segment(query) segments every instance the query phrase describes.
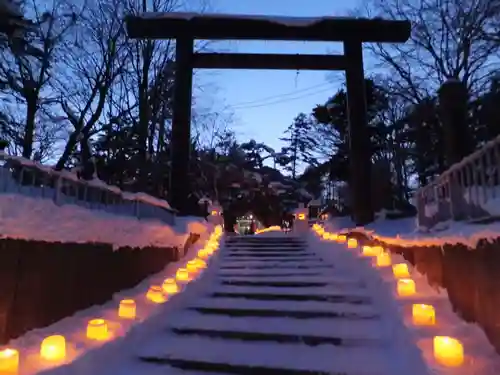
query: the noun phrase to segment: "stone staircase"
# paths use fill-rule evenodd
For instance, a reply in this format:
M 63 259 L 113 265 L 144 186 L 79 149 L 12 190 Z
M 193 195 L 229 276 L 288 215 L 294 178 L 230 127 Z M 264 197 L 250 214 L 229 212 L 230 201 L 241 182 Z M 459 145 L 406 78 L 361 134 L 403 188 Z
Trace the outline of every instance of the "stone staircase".
M 170 314 L 164 328 L 137 349 L 136 354 L 141 360 L 130 363 L 126 372 L 115 371 L 113 375 L 138 374 L 200 375 L 204 374 L 301 375 L 316 374 L 351 375 L 391 375 L 396 373 L 390 363 L 394 351 L 380 317 L 362 280 L 342 270 L 341 265 L 329 265 L 301 239 L 289 235 L 276 237 L 264 236 L 242 236 L 228 238 L 220 252 L 214 276 L 199 297 L 189 301 L 183 308 Z M 203 277 L 198 282 L 204 283 Z

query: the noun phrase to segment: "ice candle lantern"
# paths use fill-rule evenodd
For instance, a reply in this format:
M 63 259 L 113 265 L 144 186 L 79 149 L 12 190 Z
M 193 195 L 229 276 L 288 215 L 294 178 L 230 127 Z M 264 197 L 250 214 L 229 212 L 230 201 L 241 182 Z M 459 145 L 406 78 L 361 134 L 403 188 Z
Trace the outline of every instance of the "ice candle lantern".
M 134 300 L 130 299 L 124 299 L 120 301 L 118 312 L 118 316 L 121 318 L 128 319 L 135 319 L 136 317 L 136 304 Z
M 435 310 L 433 306 L 424 304 L 414 304 L 412 307 L 412 319 L 414 324 L 419 326 L 426 325 L 435 325 Z
M 167 294 L 175 294 L 179 292 L 179 288 L 177 284 L 176 283 L 175 279 L 171 278 L 166 278 L 168 279 L 165 279 L 162 285 L 163 292 Z
M 379 267 L 387 267 L 391 265 L 391 257 L 389 253 L 385 252 L 381 252 L 377 255 L 376 260 L 376 265 Z
M 152 287 L 151 285 L 147 292 L 146 297 L 149 301 L 160 304 L 166 302 L 167 298 L 164 294 L 161 286 L 153 285 Z
M 199 269 L 199 267 L 195 260 L 192 260 L 187 262 L 186 267 L 187 271 L 191 273 L 196 273 Z
M 190 281 L 190 277 L 189 272 L 186 268 L 179 268 L 176 273 L 176 279 L 179 281 L 185 282 Z
M 438 363 L 445 366 L 452 367 L 457 367 L 463 364 L 464 358 L 464 353 L 463 346 L 459 340 L 450 337 L 442 336 L 436 336 L 433 340 L 433 345 L 434 357 Z
M 354 238 L 349 238 L 347 241 L 347 247 L 350 249 L 354 249 L 358 247 L 358 241 Z
M 13 375 L 18 373 L 19 363 L 19 353 L 16 349 L 7 348 L 0 351 L 0 374 Z
M 54 335 L 45 338 L 41 343 L 40 352 L 40 357 L 45 360 L 52 361 L 60 361 L 65 359 L 66 355 L 66 341 L 64 336 L 58 335 Z
M 108 327 L 106 321 L 103 319 L 93 319 L 88 322 L 86 334 L 87 338 L 92 340 L 103 341 L 107 339 L 108 339 Z
M 368 256 L 373 257 L 371 256 L 376 256 L 377 254 L 374 247 L 365 245 L 367 246 L 365 246 L 362 247 L 362 255 L 364 256 Z
M 399 296 L 404 297 L 414 295 L 416 292 L 415 282 L 412 279 L 406 278 L 402 279 L 399 279 L 397 285 L 397 291 Z
M 408 268 L 407 264 L 403 263 L 399 263 L 401 264 L 397 264 L 393 265 L 393 273 L 396 278 L 406 278 L 410 277 L 409 269 Z

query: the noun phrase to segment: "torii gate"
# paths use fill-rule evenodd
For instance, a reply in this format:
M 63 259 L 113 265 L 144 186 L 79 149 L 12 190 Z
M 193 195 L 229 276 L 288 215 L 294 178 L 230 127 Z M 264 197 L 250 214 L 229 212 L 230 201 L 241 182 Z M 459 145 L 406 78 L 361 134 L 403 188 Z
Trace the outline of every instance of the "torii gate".
M 351 177 L 350 185 L 353 198 L 353 212 L 356 223 L 361 225 L 372 221 L 373 213 L 370 190 L 371 180 L 371 165 L 367 127 L 367 108 L 365 95 L 362 42 L 384 42 L 401 43 L 408 40 L 411 30 L 410 21 L 332 17 L 308 18 L 185 13 L 168 13 L 146 13 L 128 16 L 126 20 L 128 34 L 131 38 L 176 39 L 176 64 L 171 145 L 172 153 L 169 198 L 172 205 L 181 213 L 186 212 L 190 190 L 188 173 L 189 165 L 191 107 L 192 103 L 192 79 L 193 69 L 235 69 L 344 70 L 346 74 L 350 143 L 349 153 Z M 216 53 L 194 53 L 194 39 L 209 40 L 267 40 L 344 42 L 344 55 Z

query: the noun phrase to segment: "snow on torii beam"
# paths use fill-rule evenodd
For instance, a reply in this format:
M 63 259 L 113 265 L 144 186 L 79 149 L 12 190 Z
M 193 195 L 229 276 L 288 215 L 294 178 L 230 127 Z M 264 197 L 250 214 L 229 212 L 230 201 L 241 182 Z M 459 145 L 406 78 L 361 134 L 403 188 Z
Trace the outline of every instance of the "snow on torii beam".
M 407 41 L 410 35 L 411 26 L 408 21 L 337 17 L 321 17 L 313 18 L 270 16 L 182 13 L 144 13 L 138 16 L 130 16 L 126 18 L 128 35 L 132 38 L 173 39 L 183 35 L 191 35 L 194 39 L 217 40 L 266 40 L 339 42 L 353 39 L 365 42 L 399 43 Z
M 401 43 L 407 41 L 411 31 L 410 22 L 389 20 L 336 17 L 306 18 L 187 13 L 144 13 L 140 15 L 130 15 L 126 19 L 128 33 L 131 38 L 176 39 L 176 60 L 177 64 L 174 93 L 174 105 L 172 127 L 172 159 L 170 201 L 181 213 L 188 210 L 189 179 L 188 174 L 189 161 L 192 83 L 192 72 L 194 68 L 245 69 L 280 69 L 345 70 L 349 112 L 350 148 L 349 152 L 354 218 L 358 224 L 365 224 L 373 219 L 370 191 L 371 177 L 371 164 L 366 126 L 367 122 L 362 47 L 362 42 Z M 344 42 L 344 55 L 301 55 L 255 54 L 193 53 L 195 39 L 206 40 L 267 40 Z

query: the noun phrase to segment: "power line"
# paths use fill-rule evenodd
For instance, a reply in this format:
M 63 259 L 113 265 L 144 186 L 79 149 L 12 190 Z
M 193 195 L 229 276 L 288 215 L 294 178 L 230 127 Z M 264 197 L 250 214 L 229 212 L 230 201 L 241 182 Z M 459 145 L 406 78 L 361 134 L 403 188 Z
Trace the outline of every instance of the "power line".
M 297 90 L 290 92 L 282 94 L 266 97 L 259 99 L 251 101 L 236 103 L 237 104 L 228 105 L 228 107 L 238 107 L 242 106 L 251 105 L 263 102 L 266 102 L 270 100 L 277 99 L 281 98 L 295 95 L 299 93 L 303 93 L 320 88 L 321 87 L 328 86 L 326 85 L 331 86 L 331 84 L 327 82 L 308 87 L 301 90 Z
M 308 92 L 308 93 L 301 95 L 295 97 L 272 101 L 270 102 L 252 105 L 244 106 L 228 106 L 228 108 L 239 110 L 240 109 L 247 109 L 263 107 L 270 106 L 287 102 L 298 100 L 306 97 L 312 94 Z M 320 93 L 330 91 L 332 90 L 331 86 L 322 90 L 316 90 L 315 93 Z M 279 99 L 279 96 L 275 97 Z

